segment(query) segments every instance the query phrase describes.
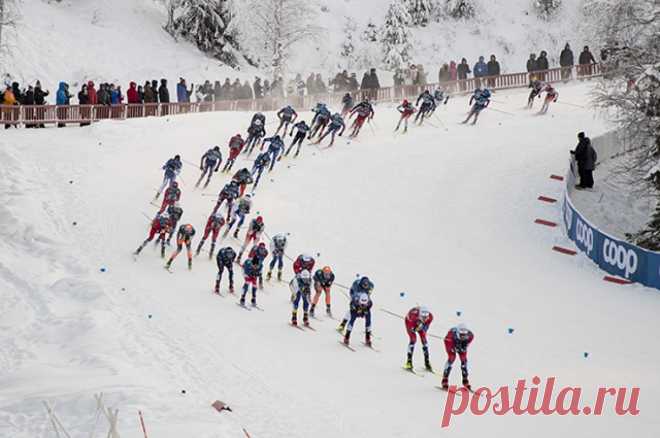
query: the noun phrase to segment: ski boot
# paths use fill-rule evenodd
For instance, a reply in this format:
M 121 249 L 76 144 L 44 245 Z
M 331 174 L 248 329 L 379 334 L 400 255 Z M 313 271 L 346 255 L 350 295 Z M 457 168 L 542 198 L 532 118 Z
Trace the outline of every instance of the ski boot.
M 340 333 L 343 333 L 345 329 L 347 324 L 347 320 L 342 320 L 342 321 L 336 330 Z
M 350 336 L 351 332 L 349 331 L 348 330 L 344 336 L 343 342 L 345 345 L 349 345 L 350 340 Z
M 236 239 L 238 239 L 239 229 L 237 228 L 234 233 L 233 236 Z
M 315 316 L 315 306 L 313 303 L 310 308 L 309 314 L 313 319 Z
M 212 259 L 213 257 L 214 252 L 215 248 L 215 243 L 213 243 L 212 242 L 211 247 L 209 254 L 209 259 Z
M 292 314 L 291 323 L 293 326 L 297 326 L 297 311 L 293 311 Z
M 233 285 L 230 285 L 229 289 L 229 293 L 232 294 L 234 294 L 234 292 L 235 294 Z
M 408 353 L 406 362 L 404 365 L 404 369 L 411 371 L 413 371 L 412 354 Z
M 252 307 L 257 307 L 257 305 L 256 298 L 254 297 L 252 297 L 251 302 Z
M 134 255 L 139 255 L 143 248 L 142 244 L 141 247 L 140 245 L 134 253 Z
M 326 315 L 331 318 L 332 318 L 331 305 L 329 304 L 327 305 L 326 306 Z
M 279 270 L 278 271 L 277 277 L 278 281 L 282 281 L 282 272 L 283 271 Z
M 245 294 L 244 292 L 241 296 L 240 300 L 240 304 L 241 306 L 245 306 Z
M 464 377 L 462 383 L 464 388 L 465 388 L 469 391 L 471 391 L 471 386 L 467 377 Z
M 303 325 L 307 327 L 309 327 L 309 316 L 307 312 L 304 312 L 303 317 Z
M 366 332 L 365 335 L 365 345 L 368 347 L 372 347 L 371 334 L 370 332 Z
M 448 384 L 448 376 L 443 376 L 441 383 L 441 385 L 442 389 L 447 390 L 449 385 Z
M 434 371 L 430 362 L 427 356 L 425 359 L 425 367 L 426 371 L 433 373 L 434 373 Z
M 191 270 L 192 270 L 192 260 L 190 257 L 188 260 L 188 269 Z
M 258 286 L 260 290 L 263 290 L 263 277 L 261 276 L 259 276 L 258 281 Z
M 272 276 L 272 271 L 269 270 L 266 275 L 266 280 L 269 281 L 271 280 Z
M 170 259 L 166 262 L 165 267 L 165 269 L 170 269 L 172 263 L 172 259 Z
M 197 257 L 200 253 L 204 243 L 203 239 L 199 244 L 196 250 L 196 255 Z
M 214 289 L 214 293 L 216 294 L 220 294 L 219 289 L 220 284 L 218 283 L 220 282 L 216 281 Z

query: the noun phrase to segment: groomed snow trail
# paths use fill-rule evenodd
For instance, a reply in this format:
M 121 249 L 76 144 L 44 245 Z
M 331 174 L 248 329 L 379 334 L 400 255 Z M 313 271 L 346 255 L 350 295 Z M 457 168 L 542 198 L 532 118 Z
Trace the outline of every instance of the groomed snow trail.
M 193 191 L 199 157 L 210 145 L 225 147 L 229 137 L 244 130 L 251 114 L 219 113 L 98 124 L 87 129 L 8 130 L 2 138 L 2 250 L 0 254 L 2 293 L 0 436 L 50 437 L 40 399 L 57 400 L 56 410 L 71 430 L 89 435 L 94 409 L 92 394 L 103 390 L 119 409 L 121 437 L 140 437 L 135 410 L 142 409 L 153 437 L 241 437 L 243 426 L 255 437 L 328 437 L 513 436 L 622 436 L 651 437 L 660 425 L 654 409 L 660 400 L 657 341 L 660 295 L 640 286 L 619 287 L 602 282 L 602 273 L 582 257 L 570 258 L 551 252 L 553 243 L 567 244 L 560 231 L 533 224 L 536 217 L 560 222 L 558 207 L 537 202 L 538 195 L 560 197 L 561 184 L 548 178 L 551 173 L 563 174 L 579 130 L 594 136 L 606 131 L 606 125 L 585 108 L 556 103 L 546 117 L 524 110 L 527 90 L 498 92 L 476 127 L 458 125 L 467 110 L 467 98 L 456 97 L 426 126 L 395 136 L 396 113 L 389 105 L 378 105 L 373 133 L 368 125 L 355 142 L 340 137 L 333 148 L 322 150 L 306 145 L 299 160 L 284 159 L 261 182 L 253 203 L 265 220 L 267 233 L 290 232 L 289 254 L 318 253 L 317 266 L 332 265 L 339 283 L 349 286 L 357 274 L 369 276 L 375 282 L 374 305 L 402 315 L 415 304 L 428 305 L 436 317 L 430 332 L 441 337 L 455 323 L 465 321 L 477 335 L 470 351 L 471 380 L 475 386 L 513 386 L 518 378 L 557 376 L 559 386 L 581 386 L 587 399 L 601 386 L 641 386 L 640 416 L 617 417 L 608 409 L 602 417 L 455 416 L 449 429 L 439 430 L 446 395 L 434 389 L 436 377 L 415 378 L 401 372 L 407 341 L 402 320 L 375 309 L 374 328 L 379 354 L 361 346 L 362 320 L 354 331 L 355 354 L 340 347 L 333 320 L 312 321 L 317 333 L 291 330 L 287 283 L 270 282 L 257 299 L 264 312 L 247 312 L 211 292 L 216 264 L 200 255 L 189 273 L 180 254 L 170 275 L 149 246 L 135 263 L 130 255 L 145 236 L 156 208 L 149 204 L 160 182 L 162 162 L 179 152 L 185 161 L 181 180 L 183 221 L 193 223 L 199 234 L 226 178 L 218 172 L 207 191 Z M 561 102 L 584 104 L 589 85 L 560 86 Z M 440 370 L 446 358 L 440 339 L 431 338 L 431 361 Z M 342 316 L 348 303 L 338 287 L 333 290 L 334 315 Z M 235 413 L 216 414 L 209 406 L 216 398 L 230 403 Z M 460 382 L 460 369 L 456 365 L 451 381 Z

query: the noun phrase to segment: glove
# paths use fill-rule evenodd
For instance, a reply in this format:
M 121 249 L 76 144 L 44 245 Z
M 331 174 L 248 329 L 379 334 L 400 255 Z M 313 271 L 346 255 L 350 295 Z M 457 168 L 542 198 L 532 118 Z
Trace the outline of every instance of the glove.
M 201 166 L 199 168 L 201 172 L 203 169 L 203 167 Z

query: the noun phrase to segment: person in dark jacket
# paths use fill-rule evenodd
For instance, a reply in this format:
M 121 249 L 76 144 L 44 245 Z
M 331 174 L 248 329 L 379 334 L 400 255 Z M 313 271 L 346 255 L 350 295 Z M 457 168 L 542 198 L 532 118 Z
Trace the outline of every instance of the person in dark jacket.
M 233 100 L 237 100 L 242 98 L 242 86 L 239 78 L 236 78 L 234 82 L 232 83 L 231 88 L 231 99 Z
M 40 81 L 37 80 L 35 86 L 34 93 L 35 105 L 45 105 L 45 97 L 49 95 L 49 91 L 48 90 L 44 91 L 42 88 Z
M 90 105 L 90 98 L 87 84 L 83 84 L 78 94 L 78 101 L 79 105 Z M 82 118 L 90 118 L 91 114 L 90 108 L 86 108 L 82 107 L 80 110 L 80 114 Z M 88 126 L 91 122 L 81 122 L 79 126 Z
M 155 93 L 150 82 L 148 81 L 147 80 L 144 86 L 144 103 L 148 104 L 150 103 L 154 103 L 158 100 L 156 100 Z
M 587 75 L 591 75 L 593 70 L 592 68 L 592 64 L 596 64 L 596 61 L 593 55 L 590 51 L 588 46 L 584 46 L 583 50 L 580 55 L 578 61 L 579 65 L 578 72 L 578 76 Z
M 261 78 L 255 76 L 255 80 L 253 85 L 254 97 L 256 99 L 260 99 L 264 97 L 263 88 L 261 81 Z
M 155 100 L 154 103 L 158 103 L 159 101 L 159 94 L 158 81 L 156 80 L 152 80 L 151 83 L 151 87 L 153 91 Z
M 313 73 L 310 73 L 310 74 L 306 80 L 306 87 L 308 95 L 314 95 L 319 93 L 316 90 L 315 81 L 315 77 Z
M 142 85 L 139 85 L 137 89 L 138 97 L 138 102 L 139 104 L 143 104 L 144 102 L 144 95 L 145 97 L 144 89 Z
M 571 78 L 572 68 L 574 65 L 574 56 L 569 44 L 567 43 L 563 49 L 560 54 L 560 65 L 562 68 L 561 75 L 563 80 L 567 80 Z
M 158 91 L 159 99 L 160 103 L 170 103 L 170 98 L 169 91 L 167 87 L 167 80 L 165 79 L 161 79 L 160 85 L 158 89 Z
M 532 53 L 529 58 L 527 62 L 526 67 L 528 73 L 532 74 L 538 70 L 537 63 L 536 54 Z
M 468 75 L 471 71 L 468 64 L 466 59 L 462 57 L 461 63 L 457 67 L 457 77 L 459 81 L 467 79 Z M 467 88 L 467 84 L 464 82 L 460 82 L 460 90 L 464 92 Z
M 490 60 L 487 64 L 487 69 L 489 78 L 488 81 L 488 86 L 492 88 L 495 87 L 495 77 L 500 75 L 500 63 L 496 60 L 496 56 L 494 54 L 490 56 Z
M 362 90 L 366 90 L 368 89 L 369 79 L 369 73 L 367 72 L 365 72 L 361 81 L 360 88 Z
M 26 91 L 23 98 L 23 105 L 28 106 L 28 108 L 25 108 L 25 115 L 26 119 L 31 120 L 29 119 L 34 119 L 35 115 L 35 108 L 29 108 L 30 106 L 34 106 L 34 88 L 30 85 Z M 26 123 L 25 126 L 27 128 L 33 128 L 37 126 L 31 123 Z
M 348 83 L 348 91 L 353 92 L 355 92 L 359 90 L 359 84 L 357 80 L 356 73 L 352 73 L 349 78 Z
M 540 71 L 537 75 L 538 79 L 545 82 L 547 73 L 546 72 L 549 68 L 549 63 L 547 57 L 547 51 L 541 51 L 536 63 L 537 71 Z
M 586 137 L 584 132 L 580 132 L 578 135 L 578 144 L 574 151 L 571 152 L 577 162 L 580 181 L 575 187 L 579 189 L 593 188 L 594 183 L 593 176 L 593 172 L 596 166 L 597 160 L 597 154 L 591 143 L 590 139 Z
M 23 99 L 24 101 L 24 97 L 23 94 L 20 89 L 20 86 L 18 82 L 13 82 L 12 85 L 12 90 L 14 94 L 17 103 L 20 105 L 24 104 Z
M 216 80 L 214 84 L 214 88 L 213 92 L 215 101 L 223 100 L 222 99 L 222 86 L 220 82 Z M 256 89 L 255 92 L 256 94 Z

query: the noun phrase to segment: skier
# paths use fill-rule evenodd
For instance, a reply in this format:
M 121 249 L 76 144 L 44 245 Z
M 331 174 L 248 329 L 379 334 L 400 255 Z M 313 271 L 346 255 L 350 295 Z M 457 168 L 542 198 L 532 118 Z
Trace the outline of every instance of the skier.
M 177 235 L 177 248 L 173 254 L 170 257 L 165 266 L 166 270 L 170 268 L 173 261 L 176 258 L 183 248 L 184 243 L 187 250 L 188 266 L 189 270 L 192 269 L 192 253 L 191 249 L 192 243 L 192 239 L 195 234 L 195 228 L 190 224 L 183 224 L 179 229 Z
M 331 114 L 325 103 L 317 103 L 316 107 L 311 110 L 315 114 L 311 123 L 312 128 L 309 134 L 308 138 L 312 139 L 317 133 L 320 138 L 325 128 L 330 120 Z
M 404 122 L 404 128 L 403 132 L 406 133 L 408 129 L 408 120 L 417 110 L 413 104 L 406 99 L 404 99 L 401 105 L 397 106 L 397 110 L 401 115 L 400 119 L 394 131 L 398 131 L 402 122 Z
M 546 94 L 542 107 L 539 114 L 544 114 L 548 112 L 549 106 L 551 102 L 557 102 L 559 94 L 555 88 L 551 84 L 547 84 L 543 90 Z
M 469 344 L 473 341 L 474 337 L 473 333 L 463 324 L 459 325 L 450 329 L 444 339 L 445 347 L 448 357 L 443 374 L 442 383 L 442 389 L 448 389 L 448 380 L 452 366 L 458 353 L 461 362 L 462 380 L 463 386 L 469 390 L 471 389 L 468 378 L 467 352 Z
M 286 156 L 288 156 L 292 148 L 297 144 L 297 148 L 295 153 L 294 158 L 299 155 L 302 143 L 310 129 L 304 120 L 295 124 L 292 129 L 291 133 L 293 133 L 293 129 L 297 129 L 296 134 L 291 144 L 284 154 Z
M 239 185 L 239 196 L 243 196 L 247 185 L 253 182 L 252 176 L 250 172 L 247 168 L 242 168 L 233 175 L 232 180 L 236 181 Z
M 262 141 L 262 145 L 268 142 L 270 144 L 267 151 L 271 156 L 270 159 L 270 164 L 269 173 L 273 170 L 275 163 L 280 155 L 285 150 L 285 146 L 283 141 L 281 137 L 277 134 L 272 137 L 266 138 Z
M 239 183 L 233 180 L 226 184 L 223 188 L 219 194 L 217 202 L 212 212 L 213 215 L 218 211 L 224 201 L 227 201 L 227 217 L 226 221 L 229 221 L 230 217 L 229 217 L 234 202 L 239 196 Z
M 344 132 L 346 127 L 344 121 L 342 117 L 339 113 L 335 113 L 331 118 L 331 122 L 326 132 L 321 136 L 317 142 L 319 144 L 329 135 L 331 135 L 331 141 L 327 148 L 333 146 L 337 132 L 341 129 L 338 135 L 342 136 Z
M 281 128 L 284 127 L 284 135 L 288 131 L 289 125 L 297 119 L 298 115 L 294 109 L 289 105 L 281 109 L 277 114 L 280 121 L 280 124 L 277 129 L 275 135 L 279 134 Z
M 375 114 L 373 107 L 367 97 L 364 100 L 353 108 L 350 113 L 350 117 L 357 113 L 357 117 L 356 118 L 351 126 L 352 132 L 350 137 L 354 138 L 358 135 L 364 123 L 367 119 L 372 120 Z
M 212 234 L 212 239 L 211 248 L 209 254 L 209 258 L 212 258 L 214 251 L 217 238 L 221 228 L 225 224 L 225 220 L 223 216 L 220 212 L 215 212 L 209 216 L 205 228 L 203 236 L 198 246 L 196 251 L 196 255 L 199 255 L 204 244 L 209 235 Z
M 269 165 L 270 161 L 270 154 L 267 152 L 261 152 L 257 157 L 254 162 L 251 174 L 254 179 L 255 173 L 256 175 L 252 191 L 254 193 L 258 184 L 264 169 Z
M 239 231 L 245 220 L 245 218 L 250 212 L 252 204 L 251 195 L 248 193 L 239 199 L 238 202 L 235 202 L 232 208 L 232 212 L 230 214 L 231 218 L 227 226 L 223 237 L 227 237 L 232 227 L 236 224 L 236 228 L 234 232 L 233 237 L 237 239 Z
M 436 107 L 435 99 L 431 94 L 429 90 L 425 90 L 422 94 L 420 94 L 416 102 L 418 109 L 417 115 L 415 119 L 415 123 L 422 125 L 424 120 L 432 114 Z M 420 107 L 420 101 L 422 102 Z
M 372 347 L 371 338 L 371 308 L 373 304 L 372 301 L 367 293 L 360 293 L 351 299 L 350 308 L 350 317 L 344 336 L 343 343 L 348 346 L 349 345 L 351 333 L 355 322 L 357 318 L 365 318 L 365 346 Z
M 170 220 L 169 234 L 167 238 L 167 245 L 170 245 L 172 237 L 174 233 L 177 228 L 178 223 L 182 216 L 184 210 L 180 206 L 178 202 L 175 202 L 175 204 L 168 207 L 167 212 L 169 214 Z
M 360 295 L 364 293 L 370 295 L 374 287 L 374 285 L 368 277 L 364 276 L 360 278 L 355 280 L 352 285 L 349 292 L 351 301 Z M 342 334 L 350 318 L 350 310 L 343 319 L 337 329 Z
M 246 144 L 240 134 L 236 134 L 235 136 L 230 139 L 228 147 L 229 147 L 229 157 L 224 166 L 222 172 L 226 172 L 230 171 L 234 164 L 236 159 L 245 145 Z
M 539 99 L 542 92 L 544 85 L 540 80 L 534 79 L 529 86 L 531 89 L 528 99 L 527 108 L 530 109 L 533 107 L 534 99 L 538 97 Z
M 412 361 L 414 349 L 417 339 L 417 334 L 419 334 L 425 359 L 425 367 L 427 371 L 433 372 L 429 359 L 429 354 L 427 336 L 428 329 L 433 320 L 433 315 L 427 308 L 418 306 L 411 309 L 406 316 L 404 321 L 407 333 L 409 337 L 409 342 L 407 352 L 407 360 L 403 368 L 413 371 L 413 366 Z
M 315 309 L 323 292 L 325 293 L 326 315 L 332 318 L 331 307 L 331 287 L 336 277 L 329 266 L 326 266 L 316 271 L 313 277 L 313 283 L 315 291 L 310 311 L 311 316 L 314 317 Z
M 161 242 L 161 257 L 164 257 L 165 247 L 165 239 L 166 235 L 169 231 L 170 223 L 170 219 L 168 213 L 164 213 L 158 215 L 152 220 L 150 229 L 149 234 L 147 238 L 137 249 L 134 253 L 134 255 L 138 256 L 145 246 L 158 234 Z
M 264 127 L 265 123 L 261 119 L 265 120 L 265 116 L 261 113 L 257 113 L 253 118 L 252 122 L 248 129 L 248 136 L 244 153 L 251 154 L 255 146 L 260 143 L 261 138 L 265 136 L 265 129 Z M 256 117 L 260 115 L 263 117 Z
M 344 118 L 350 113 L 352 108 L 354 104 L 354 100 L 351 94 L 347 92 L 343 97 L 342 100 L 342 110 L 341 114 Z
M 181 196 L 181 191 L 178 187 L 178 181 L 172 181 L 170 185 L 165 192 L 161 206 L 158 212 L 159 215 L 164 212 L 168 207 L 173 205 L 179 201 Z
M 245 307 L 245 300 L 250 284 L 252 287 L 252 294 L 251 303 L 253 307 L 257 307 L 256 299 L 257 285 L 257 279 L 261 276 L 262 264 L 258 256 L 247 260 L 243 265 L 244 280 L 243 291 L 240 300 L 240 305 Z
M 309 316 L 308 314 L 311 291 L 311 276 L 309 270 L 303 270 L 291 281 L 290 286 L 293 294 L 292 305 L 293 309 L 292 310 L 291 324 L 295 326 L 297 325 L 297 315 L 301 298 L 303 302 L 303 325 L 307 327 L 309 326 Z
M 445 94 L 445 92 L 442 88 L 438 87 L 434 92 L 433 96 L 436 103 L 436 108 L 442 102 L 443 105 L 446 105 L 449 99 L 449 94 Z
M 227 269 L 229 277 L 229 293 L 234 293 L 233 274 L 233 264 L 236 258 L 236 254 L 234 250 L 230 247 L 226 247 L 219 250 L 216 257 L 216 261 L 218 269 L 218 273 L 216 277 L 215 287 L 214 289 L 215 293 L 219 294 L 220 284 L 224 270 Z
M 259 243 L 254 245 L 253 246 L 248 254 L 248 258 L 252 259 L 256 257 L 260 260 L 261 265 L 263 265 L 269 253 L 264 242 Z M 258 280 L 259 289 L 263 289 L 263 277 L 261 272 L 260 272 Z
M 195 185 L 196 189 L 201 183 L 201 182 L 208 173 L 208 177 L 206 182 L 203 188 L 205 188 L 209 185 L 213 172 L 217 172 L 219 168 L 222 161 L 222 157 L 219 146 L 215 146 L 214 148 L 210 149 L 201 157 L 200 164 L 200 171 L 204 171 Z
M 467 117 L 462 123 L 465 124 L 469 121 L 472 116 L 474 116 L 474 120 L 472 123 L 472 125 L 476 124 L 480 112 L 488 106 L 490 102 L 490 98 L 491 94 L 488 89 L 484 89 L 477 95 L 476 90 L 474 95 L 472 96 L 469 103 L 471 106 L 474 100 L 474 104 L 471 110 Z
M 272 276 L 272 271 L 277 263 L 278 271 L 277 277 L 278 281 L 282 281 L 283 258 L 288 243 L 287 240 L 287 236 L 284 234 L 276 234 L 272 239 L 270 244 L 272 257 L 267 274 L 266 279 L 270 280 Z
M 250 222 L 248 229 L 246 233 L 245 239 L 243 244 L 238 255 L 237 261 L 240 263 L 244 252 L 250 242 L 253 242 L 254 244 L 258 244 L 265 229 L 265 224 L 264 224 L 262 216 L 259 216 Z
M 314 258 L 306 254 L 300 254 L 296 259 L 293 264 L 293 269 L 295 274 L 298 274 L 304 270 L 312 271 L 315 264 Z
M 158 190 L 156 195 L 154 199 L 158 199 L 164 188 L 171 185 L 175 181 L 176 177 L 180 174 L 182 168 L 182 164 L 181 160 L 180 155 L 175 155 L 175 157 L 168 160 L 162 168 L 165 172 L 163 182 Z

